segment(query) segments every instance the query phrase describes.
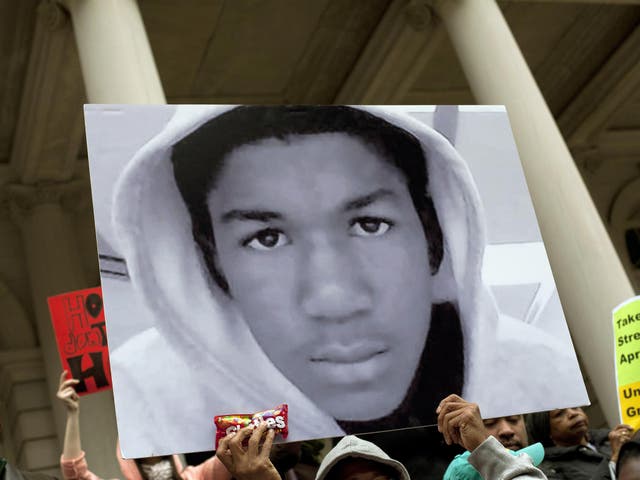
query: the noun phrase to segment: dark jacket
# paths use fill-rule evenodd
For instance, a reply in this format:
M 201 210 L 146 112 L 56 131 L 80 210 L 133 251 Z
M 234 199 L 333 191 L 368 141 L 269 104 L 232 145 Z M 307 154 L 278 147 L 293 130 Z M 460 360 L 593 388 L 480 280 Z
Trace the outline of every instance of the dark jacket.
M 22 471 L 14 467 L 8 463 L 4 459 L 0 458 L 0 480 L 58 480 L 57 477 L 41 473 L 28 472 Z
M 582 445 L 567 447 L 554 446 L 545 448 L 545 458 L 539 467 L 547 476 L 549 480 L 611 480 L 609 469 L 609 461 L 611 450 L 608 439 L 609 429 L 600 429 L 589 431 L 590 443 L 596 447 L 597 452 L 588 447 Z

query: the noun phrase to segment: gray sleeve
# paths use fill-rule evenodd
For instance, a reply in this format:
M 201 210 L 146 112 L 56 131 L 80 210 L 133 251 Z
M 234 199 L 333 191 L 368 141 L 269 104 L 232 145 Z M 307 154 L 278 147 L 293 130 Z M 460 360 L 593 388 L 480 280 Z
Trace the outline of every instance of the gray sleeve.
M 490 436 L 479 446 L 474 450 L 468 458 L 469 463 L 479 472 L 483 479 L 488 480 L 507 480 L 511 479 L 524 480 L 546 479 L 547 477 L 537 468 L 532 463 L 530 457 L 524 454 L 515 456 L 508 452 L 494 437 Z

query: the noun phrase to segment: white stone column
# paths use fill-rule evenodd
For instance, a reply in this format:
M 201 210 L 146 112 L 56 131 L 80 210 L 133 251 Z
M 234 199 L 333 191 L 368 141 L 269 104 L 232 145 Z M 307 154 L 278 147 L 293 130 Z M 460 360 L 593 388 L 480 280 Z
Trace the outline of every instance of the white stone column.
M 478 104 L 502 104 L 506 105 L 534 205 L 572 337 L 610 425 L 618 424 L 614 373 L 611 309 L 620 302 L 632 296 L 634 292 L 608 235 L 550 111 L 495 0 L 434 0 L 434 7 L 445 25 Z
M 87 287 L 81 267 L 81 263 L 76 255 L 77 249 L 70 220 L 60 203 L 64 196 L 71 194 L 71 189 L 63 184 L 46 187 L 36 187 L 20 185 L 11 185 L 7 189 L 10 199 L 13 218 L 21 229 L 36 321 L 36 327 L 48 380 L 51 403 L 56 414 L 56 424 L 60 439 L 63 439 L 65 416 L 55 396 L 61 366 L 47 304 L 47 297 L 64 292 Z
M 166 100 L 145 29 L 136 0 L 59 0 L 67 9 L 71 16 L 88 102 L 93 103 L 109 103 L 164 104 Z M 113 454 L 117 435 L 112 397 L 109 392 L 107 403 L 103 394 L 91 395 L 83 398 L 83 411 L 96 413 L 86 420 L 81 416 L 81 432 L 84 446 L 86 438 L 92 442 L 94 454 L 91 458 L 92 465 L 102 478 L 121 477 L 120 471 L 108 468 L 115 458 Z
M 41 350 L 37 348 L 27 348 L 0 351 L 0 422 L 2 426 L 2 454 L 17 466 L 26 470 L 46 473 L 59 476 L 59 465 L 60 447 L 57 439 L 47 386 Z
M 71 14 L 88 100 L 92 103 L 166 103 L 165 97 L 141 16 L 136 0 L 65 0 L 61 3 L 66 6 Z
M 36 334 L 27 314 L 22 306 L 4 282 L 0 278 L 0 312 L 2 312 L 3 319 L 0 323 L 0 353 L 4 350 L 11 350 L 25 348 L 32 348 L 37 346 Z

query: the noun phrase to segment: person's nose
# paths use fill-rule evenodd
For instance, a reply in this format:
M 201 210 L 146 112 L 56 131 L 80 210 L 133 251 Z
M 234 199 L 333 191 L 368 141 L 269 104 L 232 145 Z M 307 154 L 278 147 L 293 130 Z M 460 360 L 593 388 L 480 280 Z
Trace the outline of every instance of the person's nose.
M 325 238 L 317 239 L 311 243 L 303 254 L 301 261 L 300 282 L 299 288 L 300 302 L 304 313 L 311 318 L 336 321 L 345 321 L 364 313 L 371 309 L 373 300 L 370 280 L 363 268 L 362 259 L 346 244 Z
M 498 436 L 502 439 L 508 440 L 512 438 L 515 434 L 514 430 L 510 424 L 506 419 L 499 420 L 498 429 Z
M 582 413 L 582 410 L 579 408 L 569 408 L 568 411 L 568 415 L 569 419 L 572 419 Z

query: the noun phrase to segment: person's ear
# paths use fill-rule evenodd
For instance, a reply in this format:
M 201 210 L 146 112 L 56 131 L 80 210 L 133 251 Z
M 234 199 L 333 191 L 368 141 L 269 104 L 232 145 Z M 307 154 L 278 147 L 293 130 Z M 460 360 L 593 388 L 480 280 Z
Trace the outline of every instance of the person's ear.
M 455 280 L 449 254 L 445 250 L 445 252 L 438 270 L 432 277 L 432 303 L 440 303 L 456 301 L 458 296 L 458 288 L 457 283 Z

